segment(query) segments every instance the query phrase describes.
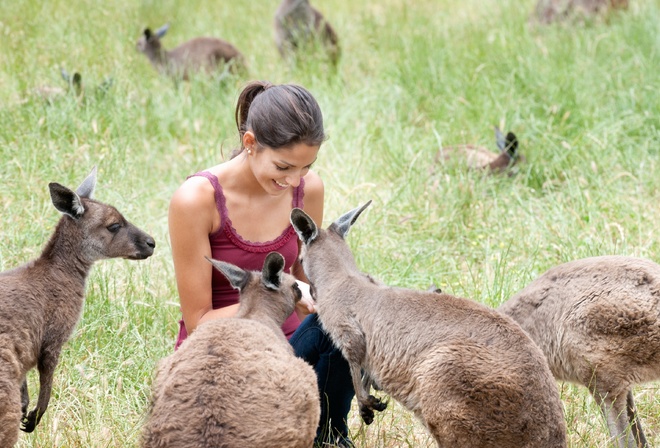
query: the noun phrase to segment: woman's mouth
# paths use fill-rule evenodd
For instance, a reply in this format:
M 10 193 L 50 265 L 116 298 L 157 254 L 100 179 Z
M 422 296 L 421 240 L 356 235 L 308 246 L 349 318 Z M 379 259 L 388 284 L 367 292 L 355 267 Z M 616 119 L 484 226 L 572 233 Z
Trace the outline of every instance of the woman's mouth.
M 276 180 L 274 180 L 274 183 L 282 189 L 284 189 L 288 188 L 289 185 L 287 184 L 283 184 L 279 182 Z

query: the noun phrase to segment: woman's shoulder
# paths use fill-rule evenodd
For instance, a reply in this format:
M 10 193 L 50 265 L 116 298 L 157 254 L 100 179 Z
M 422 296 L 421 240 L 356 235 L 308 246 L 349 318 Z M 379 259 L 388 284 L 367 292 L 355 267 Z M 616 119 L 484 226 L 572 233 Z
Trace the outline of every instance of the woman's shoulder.
M 191 175 L 175 190 L 170 202 L 170 207 L 174 207 L 189 210 L 194 210 L 200 207 L 204 208 L 211 204 L 215 204 L 215 191 L 214 187 L 207 177 L 200 175 Z
M 310 170 L 304 177 L 304 209 L 306 213 L 310 215 L 319 226 L 322 224 L 324 201 L 324 186 L 321 177 L 315 172 Z
M 304 181 L 304 187 L 305 197 L 319 195 L 323 196 L 324 188 L 323 182 L 321 178 L 315 171 L 309 170 L 305 176 L 303 177 Z

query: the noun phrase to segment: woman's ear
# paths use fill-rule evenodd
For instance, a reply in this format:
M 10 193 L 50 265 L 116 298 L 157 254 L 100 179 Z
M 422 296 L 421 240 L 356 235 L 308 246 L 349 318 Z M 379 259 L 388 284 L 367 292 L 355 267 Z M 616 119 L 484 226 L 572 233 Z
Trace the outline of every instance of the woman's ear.
M 246 131 L 243 136 L 242 140 L 243 146 L 244 148 L 251 149 L 256 143 L 256 139 L 252 131 Z

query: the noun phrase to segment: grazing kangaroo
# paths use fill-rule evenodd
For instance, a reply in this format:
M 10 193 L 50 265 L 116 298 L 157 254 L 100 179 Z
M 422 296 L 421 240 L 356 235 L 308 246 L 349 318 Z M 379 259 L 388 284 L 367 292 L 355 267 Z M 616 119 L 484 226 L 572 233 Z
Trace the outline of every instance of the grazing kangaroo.
M 499 152 L 495 153 L 484 147 L 474 145 L 470 144 L 444 147 L 437 153 L 435 159 L 436 163 L 446 160 L 450 160 L 456 158 L 460 158 L 464 160 L 470 170 L 484 170 L 495 174 L 505 172 L 520 162 L 522 162 L 526 159 L 518 152 L 518 140 L 513 132 L 508 132 L 505 137 L 497 126 L 495 129 L 496 142 Z
M 538 0 L 535 9 L 535 16 L 539 22 L 546 24 L 556 21 L 560 21 L 575 16 L 590 16 L 607 13 L 613 10 L 620 9 L 627 9 L 629 5 L 629 0 Z
M 239 308 L 235 318 L 222 318 L 206 322 L 199 326 L 177 351 L 160 362 L 153 387 L 152 405 L 143 434 L 143 448 L 190 447 L 252 448 L 259 447 L 312 448 L 320 416 L 320 402 L 315 371 L 309 364 L 295 356 L 281 329 L 281 325 L 293 312 L 302 295 L 295 278 L 283 272 L 285 263 L 282 255 L 273 251 L 267 255 L 261 273 L 247 271 L 226 262 L 209 260 L 240 292 Z
M 93 264 L 98 260 L 110 258 L 145 259 L 152 255 L 155 245 L 153 238 L 127 221 L 115 208 L 91 198 L 96 182 L 96 167 L 75 191 L 57 183 L 49 183 L 52 203 L 63 215 L 49 241 L 38 258 L 16 268 L 0 273 L 0 447 L 12 447 L 17 441 L 19 428 L 26 432 L 32 432 L 39 423 L 47 408 L 50 399 L 53 376 L 63 344 L 68 340 L 82 312 L 87 278 Z M 40 387 L 36 407 L 28 413 L 29 399 L 26 375 L 34 366 L 38 367 Z
M 315 45 L 320 44 L 326 52 L 332 64 L 336 65 L 339 59 L 340 53 L 337 34 L 331 25 L 326 21 L 324 17 L 317 9 L 310 5 L 309 0 L 282 0 L 275 14 L 274 27 L 276 45 L 282 57 L 289 58 L 297 52 L 311 50 Z
M 660 379 L 660 265 L 645 259 L 621 256 L 600 256 L 571 261 L 551 268 L 498 308 L 516 320 L 542 350 L 556 379 L 586 386 L 602 409 L 611 435 L 618 448 L 648 446 L 633 400 L 632 385 Z
M 219 38 L 209 37 L 198 37 L 183 43 L 171 50 L 166 50 L 162 45 L 160 40 L 165 35 L 169 28 L 167 23 L 153 33 L 150 28 L 146 28 L 136 44 L 137 50 L 144 54 L 158 71 L 172 77 L 176 80 L 188 80 L 191 75 L 196 72 L 216 73 L 221 74 L 228 70 L 233 73 L 238 74 L 246 71 L 245 59 L 241 52 L 228 42 Z
M 557 386 L 541 351 L 512 319 L 479 303 L 447 294 L 386 286 L 359 271 L 345 237 L 368 203 L 345 214 L 326 229 L 319 229 L 311 218 L 298 208 L 291 210 L 291 221 L 303 244 L 301 255 L 302 264 L 316 300 L 319 319 L 349 363 L 361 416 L 367 425 L 373 421 L 375 411 L 384 411 L 386 404 L 368 393 L 373 383 L 413 412 L 429 430 L 439 447 L 545 447 L 565 447 L 567 442 L 564 418 Z

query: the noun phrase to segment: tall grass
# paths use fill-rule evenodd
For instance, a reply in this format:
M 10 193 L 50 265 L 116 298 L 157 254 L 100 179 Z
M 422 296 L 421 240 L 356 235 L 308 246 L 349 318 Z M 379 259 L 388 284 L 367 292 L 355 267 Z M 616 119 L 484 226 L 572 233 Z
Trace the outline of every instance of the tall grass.
M 164 42 L 169 48 L 198 35 L 214 35 L 231 41 L 246 55 L 252 79 L 299 83 L 310 89 L 322 105 L 329 137 L 315 166 L 326 185 L 326 222 L 371 198 L 375 201 L 348 237 L 360 267 L 389 284 L 423 289 L 434 283 L 446 291 L 496 307 L 552 265 L 586 256 L 617 253 L 660 259 L 656 226 L 660 221 L 659 194 L 660 8 L 655 0 L 635 0 L 628 12 L 579 24 L 538 27 L 527 22 L 534 5 L 531 0 L 434 0 L 361 2 L 332 0 L 316 3 L 341 35 L 342 59 L 337 74 L 312 62 L 288 68 L 278 57 L 271 33 L 276 1 L 222 2 L 206 0 L 173 1 L 18 0 L 1 4 L 0 31 L 0 269 L 7 269 L 37 256 L 59 217 L 50 203 L 46 184 L 52 180 L 75 187 L 95 164 L 100 168 L 96 197 L 114 205 L 157 240 L 156 254 L 146 261 L 105 260 L 93 268 L 83 318 L 61 356 L 49 410 L 34 434 L 22 434 L 19 447 L 137 447 L 155 362 L 172 351 L 179 311 L 167 235 L 167 207 L 171 194 L 187 175 L 217 163 L 238 143 L 232 115 L 238 92 L 247 79 L 229 79 L 219 83 L 201 78 L 179 85 L 160 77 L 133 45 L 144 28 L 172 23 Z M 441 144 L 476 143 L 495 148 L 492 125 L 515 131 L 527 160 L 515 177 L 484 177 L 455 165 L 437 165 L 433 159 Z M 423 428 L 401 406 L 393 405 L 366 428 L 352 412 L 350 428 L 358 447 L 433 447 Z M 560 384 L 572 447 L 607 447 L 607 431 L 598 409 L 585 389 Z M 115 82 L 106 96 L 88 95 L 83 102 L 69 95 L 47 104 L 32 93 L 39 85 L 62 85 L 58 67 L 80 72 L 88 88 L 111 76 Z M 634 389 L 649 441 L 660 444 L 660 408 L 656 383 Z M 37 390 L 34 374 L 30 376 L 33 393 Z

